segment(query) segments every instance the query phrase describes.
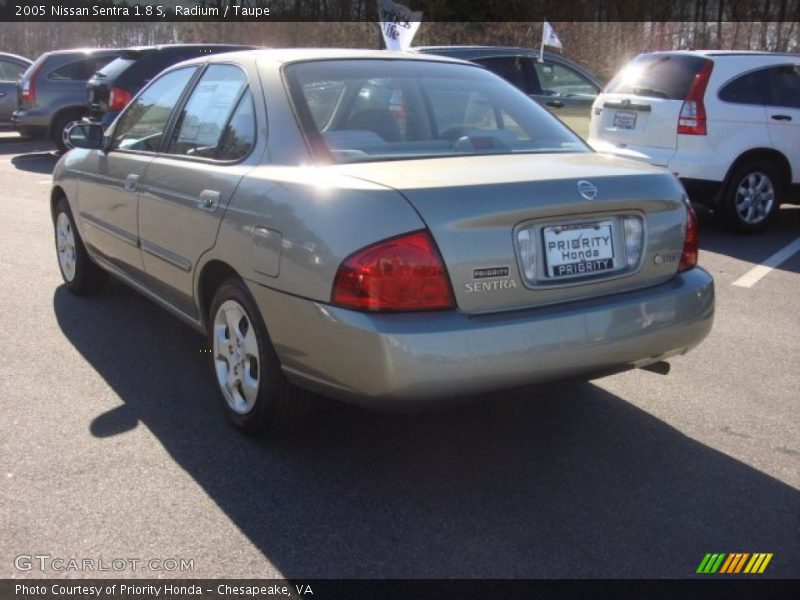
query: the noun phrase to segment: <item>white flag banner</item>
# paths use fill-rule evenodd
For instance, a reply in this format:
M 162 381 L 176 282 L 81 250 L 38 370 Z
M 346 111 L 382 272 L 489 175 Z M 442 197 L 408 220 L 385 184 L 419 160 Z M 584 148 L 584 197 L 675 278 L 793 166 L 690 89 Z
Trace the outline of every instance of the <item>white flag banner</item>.
M 562 44 L 556 34 L 549 22 L 545 21 L 543 26 L 543 30 L 542 45 L 560 48 L 563 48 Z
M 409 48 L 422 20 L 422 12 L 412 11 L 404 6 L 388 0 L 378 0 L 379 23 L 387 50 L 403 51 Z

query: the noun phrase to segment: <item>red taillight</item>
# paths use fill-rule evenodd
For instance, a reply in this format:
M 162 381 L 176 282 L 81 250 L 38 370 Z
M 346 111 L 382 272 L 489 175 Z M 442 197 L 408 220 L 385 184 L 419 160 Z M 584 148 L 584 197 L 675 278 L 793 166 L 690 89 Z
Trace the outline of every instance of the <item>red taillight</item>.
M 45 62 L 42 62 L 28 74 L 23 76 L 21 82 L 21 90 L 20 97 L 22 101 L 34 103 L 36 94 L 35 85 L 35 81 Z
M 679 116 L 677 134 L 696 135 L 707 135 L 706 122 L 706 112 L 703 100 L 713 67 L 712 61 L 707 61 L 695 76 L 684 102 Z
M 428 231 L 419 231 L 389 239 L 367 247 L 346 258 L 339 268 L 333 286 L 332 303 L 349 308 L 372 311 L 403 311 L 453 308 L 454 304 L 443 261 Z
M 118 87 L 114 87 L 110 90 L 108 102 L 108 111 L 119 111 L 125 108 L 132 98 L 132 94 L 126 90 Z
M 21 98 L 23 101 L 32 102 L 35 98 L 35 86 L 31 80 L 26 79 L 21 82 L 22 83 L 21 94 Z
M 698 232 L 698 223 L 696 214 L 690 202 L 686 199 L 685 203 L 687 212 L 686 229 L 682 254 L 679 265 L 678 273 L 695 267 L 698 262 L 699 247 Z

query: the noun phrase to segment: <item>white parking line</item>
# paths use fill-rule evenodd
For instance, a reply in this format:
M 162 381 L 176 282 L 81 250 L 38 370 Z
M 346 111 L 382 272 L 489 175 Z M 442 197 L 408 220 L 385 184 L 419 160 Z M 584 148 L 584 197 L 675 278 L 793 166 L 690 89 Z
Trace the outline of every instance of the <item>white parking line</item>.
M 731 284 L 740 287 L 749 288 L 772 271 L 776 267 L 788 259 L 800 250 L 800 238 L 798 238 L 769 257 L 760 264 L 750 270 L 738 279 Z

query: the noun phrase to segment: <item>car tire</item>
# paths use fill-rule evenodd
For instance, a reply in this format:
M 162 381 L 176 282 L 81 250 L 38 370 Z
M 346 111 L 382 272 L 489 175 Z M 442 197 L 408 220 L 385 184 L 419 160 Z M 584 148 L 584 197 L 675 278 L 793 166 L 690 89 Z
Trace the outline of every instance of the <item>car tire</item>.
M 51 137 L 56 146 L 59 153 L 64 153 L 72 147 L 68 142 L 67 137 L 67 132 L 73 125 L 81 122 L 82 115 L 75 113 L 70 113 L 58 118 L 53 127 Z
M 239 430 L 248 435 L 281 434 L 296 430 L 307 420 L 315 404 L 314 395 L 293 385 L 284 375 L 263 319 L 255 302 L 243 282 L 235 278 L 228 280 L 219 287 L 211 304 L 208 321 L 208 335 L 211 352 L 211 366 L 218 393 L 228 418 Z
M 753 160 L 740 165 L 731 173 L 726 182 L 721 200 L 721 214 L 727 224 L 733 228 L 746 233 L 761 231 L 767 226 L 776 213 L 783 199 L 783 188 L 781 174 L 773 165 L 764 160 Z
M 66 198 L 62 197 L 57 202 L 54 213 L 54 228 L 56 249 L 59 266 L 66 288 L 75 295 L 89 295 L 99 292 L 108 280 L 108 273 L 95 264 L 90 258 L 77 229 Z

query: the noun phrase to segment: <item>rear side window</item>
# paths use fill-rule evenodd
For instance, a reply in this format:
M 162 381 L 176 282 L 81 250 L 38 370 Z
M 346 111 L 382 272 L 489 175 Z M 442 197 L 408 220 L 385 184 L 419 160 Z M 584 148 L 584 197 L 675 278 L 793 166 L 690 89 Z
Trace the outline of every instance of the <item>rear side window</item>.
M 532 93 L 533 91 L 526 75 L 530 67 L 528 59 L 521 57 L 513 56 L 511 57 L 494 57 L 479 59 L 472 61 L 484 66 L 491 71 L 527 93 Z
M 720 100 L 733 103 L 756 105 L 764 105 L 766 101 L 766 96 L 768 77 L 767 70 L 762 69 L 744 74 L 723 86 L 719 93 Z
M 177 123 L 173 137 L 167 153 L 222 160 L 234 160 L 245 156 L 252 146 L 254 133 L 252 101 L 248 91 L 248 83 L 244 73 L 239 68 L 229 65 L 211 65 L 203 75 L 187 101 Z
M 134 59 L 123 57 L 119 57 L 109 63 L 98 70 L 98 75 L 100 75 L 102 79 L 108 79 L 113 80 L 131 66 L 136 60 Z
M 800 66 L 792 65 L 787 65 L 769 69 L 769 94 L 768 103 L 772 106 L 778 106 L 794 108 L 800 108 Z
M 622 93 L 662 98 L 674 100 L 684 100 L 688 94 L 695 77 L 708 59 L 690 55 L 666 54 L 644 54 L 638 56 L 619 72 L 604 89 L 605 93 Z
M 115 58 L 114 56 L 92 56 L 81 60 L 71 62 L 55 69 L 48 74 L 48 79 L 54 80 L 71 81 L 86 81 L 98 70 Z
M 252 98 L 249 89 L 242 97 L 237 107 L 225 128 L 221 137 L 216 158 L 220 160 L 237 160 L 243 158 L 249 154 L 255 142 L 255 116 Z

